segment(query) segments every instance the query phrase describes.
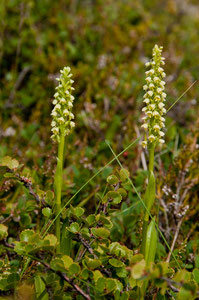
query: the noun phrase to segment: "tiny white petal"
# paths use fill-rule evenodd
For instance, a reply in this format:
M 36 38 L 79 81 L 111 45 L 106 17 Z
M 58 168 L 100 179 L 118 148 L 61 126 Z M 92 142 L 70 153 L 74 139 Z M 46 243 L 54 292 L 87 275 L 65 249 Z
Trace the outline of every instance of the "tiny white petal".
M 63 113 L 65 116 L 69 115 L 69 112 L 66 108 L 63 112 Z
M 147 98 L 142 102 L 145 102 L 147 104 L 151 101 Z
M 162 131 L 159 131 L 159 135 L 162 137 L 166 134 Z
M 144 149 L 145 147 L 146 149 L 147 143 L 147 141 L 142 141 L 141 143 Z
M 67 103 L 65 102 L 67 101 L 63 98 L 61 98 L 60 102 L 63 104 Z
M 146 81 L 150 82 L 151 81 L 151 77 L 146 77 Z
M 154 111 L 153 114 L 154 117 L 157 118 L 160 116 L 158 112 L 156 111 Z
M 148 95 L 151 96 L 153 96 L 153 91 L 148 91 Z
M 164 90 L 161 88 L 157 88 L 157 92 L 160 93 Z
M 155 139 L 154 135 L 150 135 L 149 138 L 149 139 L 151 142 L 155 140 Z
M 63 117 L 61 117 L 57 120 L 62 124 L 65 122 L 65 121 Z
M 69 108 L 72 108 L 73 106 L 72 102 L 70 100 L 67 104 Z
M 153 127 L 155 131 L 159 131 L 160 130 L 160 126 L 158 125 L 156 125 Z
M 162 139 L 159 139 L 159 142 L 163 144 L 164 143 L 166 142 Z
M 144 123 L 141 127 L 144 127 L 142 128 L 146 129 L 148 128 L 148 124 Z
M 60 110 L 61 109 L 61 105 L 60 104 L 56 104 L 55 107 L 56 110 Z
M 156 109 L 155 108 L 155 104 L 151 104 L 150 106 L 149 104 L 149 108 L 152 110 Z
M 164 106 L 164 103 L 160 102 L 159 104 L 158 102 L 158 106 L 161 110 Z

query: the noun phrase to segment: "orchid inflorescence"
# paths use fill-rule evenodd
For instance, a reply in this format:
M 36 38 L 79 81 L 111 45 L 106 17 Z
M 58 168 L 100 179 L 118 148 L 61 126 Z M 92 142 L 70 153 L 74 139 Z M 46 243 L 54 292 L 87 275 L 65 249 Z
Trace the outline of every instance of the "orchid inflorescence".
M 68 135 L 71 131 L 75 124 L 72 120 L 74 119 L 74 115 L 71 111 L 73 106 L 74 96 L 72 96 L 72 90 L 74 90 L 73 86 L 72 88 L 72 83 L 74 82 L 71 78 L 72 74 L 70 72 L 70 67 L 64 67 L 64 69 L 60 71 L 61 74 L 59 78 L 57 78 L 59 84 L 56 88 L 56 94 L 55 92 L 54 97 L 53 104 L 55 105 L 53 109 L 51 114 L 53 118 L 53 119 L 51 123 L 52 128 L 51 130 L 53 133 L 51 137 L 53 140 L 59 142 L 60 140 L 60 136 L 63 135 Z
M 165 127 L 165 119 L 163 116 L 166 112 L 165 105 L 164 103 L 166 99 L 166 94 L 164 91 L 165 85 L 165 81 L 163 80 L 166 76 L 165 72 L 161 66 L 165 64 L 165 58 L 161 56 L 162 51 L 163 47 L 158 47 L 156 44 L 153 49 L 153 57 L 151 61 L 146 63 L 146 67 L 152 67 L 149 71 L 145 72 L 146 76 L 146 82 L 147 84 L 142 87 L 146 92 L 144 96 L 144 101 L 146 105 L 142 110 L 145 114 L 144 118 L 143 116 L 144 123 L 142 126 L 145 131 L 145 140 L 141 143 L 144 148 L 148 146 L 152 143 L 156 144 L 159 143 L 163 144 L 164 140 L 163 138 L 165 134 L 162 130 L 163 127 Z

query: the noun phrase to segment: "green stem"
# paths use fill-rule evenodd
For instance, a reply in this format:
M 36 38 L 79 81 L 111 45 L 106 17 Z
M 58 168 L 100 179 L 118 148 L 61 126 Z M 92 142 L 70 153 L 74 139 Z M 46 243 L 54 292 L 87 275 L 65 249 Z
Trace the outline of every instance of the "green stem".
M 152 144 L 149 149 L 149 175 L 151 170 L 153 173 L 154 167 L 154 156 L 155 148 L 155 144 Z
M 151 144 L 149 148 L 149 156 L 148 175 L 148 184 L 147 189 L 145 194 L 144 199 L 146 206 L 149 210 L 150 213 L 151 203 L 153 203 L 155 199 L 155 195 L 152 190 L 156 189 L 154 185 L 153 187 L 150 178 L 151 174 L 153 174 L 154 166 L 154 160 L 155 144 Z M 147 210 L 145 210 L 144 217 L 142 233 L 142 240 L 141 249 L 141 253 L 145 256 L 146 237 L 148 226 L 149 214 Z
M 56 215 L 58 215 L 61 209 L 61 195 L 63 176 L 63 162 L 64 150 L 65 136 L 62 134 L 60 137 L 60 141 L 58 147 L 58 158 L 56 171 L 55 176 L 55 197 L 56 195 L 55 204 L 55 211 Z M 57 246 L 57 253 L 61 252 L 60 251 L 60 215 L 59 215 L 56 220 L 56 235 L 58 243 Z

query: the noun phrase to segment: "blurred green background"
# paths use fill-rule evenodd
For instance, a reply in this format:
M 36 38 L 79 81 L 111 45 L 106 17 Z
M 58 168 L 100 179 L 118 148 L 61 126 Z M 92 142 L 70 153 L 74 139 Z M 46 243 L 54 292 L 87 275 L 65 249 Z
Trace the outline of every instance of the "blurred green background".
M 104 165 L 112 156 L 104 141 L 108 139 L 117 153 L 140 135 L 142 99 L 145 74 L 145 62 L 150 59 L 152 49 L 155 43 L 164 47 L 163 55 L 166 59 L 165 70 L 167 74 L 166 90 L 168 94 L 167 108 L 198 78 L 199 30 L 199 4 L 197 0 L 72 0 L 0 0 L 0 107 L 1 111 L 0 118 L 0 155 L 12 155 L 31 170 L 31 175 L 41 186 L 52 186 L 52 174 L 56 161 L 56 147 L 50 139 L 52 100 L 59 70 L 68 65 L 72 69 L 75 91 L 75 104 L 74 108 L 76 125 L 74 132 L 67 140 L 65 177 L 66 187 L 73 192 L 100 167 Z M 163 158 L 166 168 L 170 163 L 168 159 L 175 156 L 179 148 L 185 142 L 187 133 L 196 122 L 198 115 L 198 106 L 199 84 L 194 86 L 167 115 L 166 154 Z M 141 147 L 136 145 L 136 149 L 127 151 L 120 160 L 134 174 L 141 166 Z M 102 175 L 103 179 L 112 170 L 107 169 Z

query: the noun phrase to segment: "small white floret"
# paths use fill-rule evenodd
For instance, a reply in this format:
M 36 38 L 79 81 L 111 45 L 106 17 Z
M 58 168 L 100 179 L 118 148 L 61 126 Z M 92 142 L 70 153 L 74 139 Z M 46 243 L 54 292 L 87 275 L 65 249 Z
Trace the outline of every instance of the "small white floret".
M 150 106 L 149 104 L 149 108 L 152 110 L 156 109 L 155 108 L 155 104 L 151 104 Z
M 143 127 L 145 130 L 148 129 L 148 124 L 144 123 L 141 127 Z
M 158 106 L 161 110 L 164 106 L 164 103 L 160 102 L 159 104 L 158 102 Z
M 150 97 L 153 96 L 153 91 L 148 91 L 148 93 L 147 93 Z
M 155 131 L 159 131 L 160 130 L 160 126 L 156 124 L 157 125 L 153 125 L 155 126 L 153 127 Z
M 149 104 L 150 100 L 147 98 L 142 102 L 146 102 L 144 103 Z
M 166 134 L 162 131 L 159 131 L 159 135 L 162 137 Z
M 147 147 L 147 141 L 142 141 L 141 143 L 144 149 L 145 148 Z
M 159 142 L 162 144 L 166 142 L 162 139 L 159 139 Z
M 150 142 L 153 142 L 155 140 L 155 136 L 154 135 L 150 135 L 149 138 Z

